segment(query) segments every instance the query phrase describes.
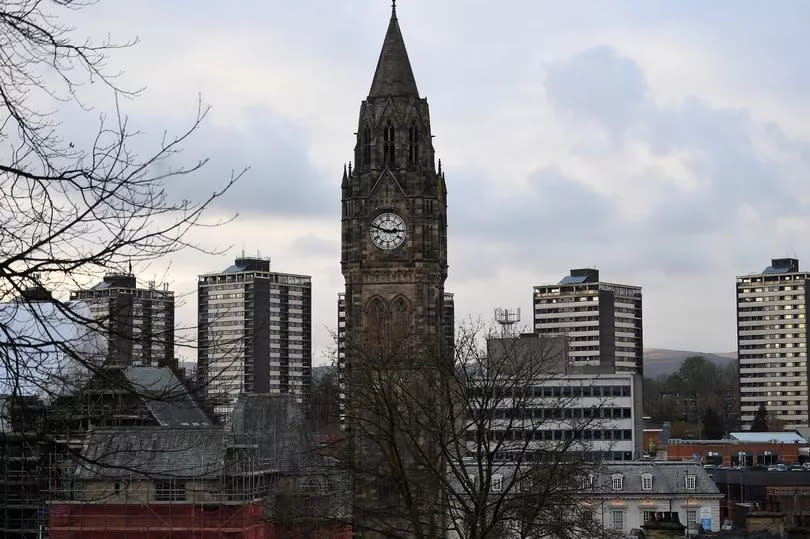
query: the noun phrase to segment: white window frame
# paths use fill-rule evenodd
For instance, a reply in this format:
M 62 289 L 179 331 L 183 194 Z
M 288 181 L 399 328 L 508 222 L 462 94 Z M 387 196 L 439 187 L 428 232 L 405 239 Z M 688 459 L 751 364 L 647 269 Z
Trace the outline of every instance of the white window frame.
M 501 492 L 503 489 L 503 476 L 499 474 L 493 474 L 491 480 L 491 492 Z
M 698 511 L 695 509 L 687 509 L 686 514 L 687 512 L 687 527 L 689 531 L 697 529 L 698 519 Z
M 642 510 L 642 524 L 646 524 L 654 518 L 655 511 L 646 510 Z
M 685 478 L 685 486 L 686 490 L 696 490 L 696 476 L 694 475 L 686 475 Z
M 653 487 L 653 474 L 642 474 L 641 479 L 641 489 L 644 491 L 651 491 Z
M 624 510 L 613 510 L 611 517 L 612 518 L 611 522 L 611 526 L 613 530 L 620 531 L 624 531 L 624 526 L 625 522 L 624 515 Z
M 620 474 L 616 474 L 612 476 L 612 490 L 617 491 L 622 491 L 623 489 L 623 476 Z

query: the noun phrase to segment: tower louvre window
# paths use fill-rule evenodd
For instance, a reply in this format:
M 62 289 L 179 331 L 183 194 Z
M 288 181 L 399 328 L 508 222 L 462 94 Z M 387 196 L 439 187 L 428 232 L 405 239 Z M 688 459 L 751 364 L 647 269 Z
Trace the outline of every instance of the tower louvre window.
M 389 120 L 384 127 L 384 165 L 394 165 L 394 146 L 395 148 L 394 140 L 395 136 L 393 124 Z
M 419 129 L 416 123 L 414 122 L 410 125 L 409 136 L 409 162 L 413 164 L 417 162 L 419 158 L 419 140 L 420 136 Z
M 371 132 L 368 124 L 364 124 L 362 131 L 361 141 L 362 149 L 361 147 L 362 155 L 362 164 L 368 167 L 371 163 Z

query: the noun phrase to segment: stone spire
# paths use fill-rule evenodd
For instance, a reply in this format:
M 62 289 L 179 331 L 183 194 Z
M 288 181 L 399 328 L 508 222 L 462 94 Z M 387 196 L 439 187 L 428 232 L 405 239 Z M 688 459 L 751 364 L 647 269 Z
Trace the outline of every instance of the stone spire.
M 395 1 L 392 6 L 392 14 L 382 48 L 371 87 L 369 97 L 395 96 L 414 97 L 418 98 L 419 94 L 397 18 Z

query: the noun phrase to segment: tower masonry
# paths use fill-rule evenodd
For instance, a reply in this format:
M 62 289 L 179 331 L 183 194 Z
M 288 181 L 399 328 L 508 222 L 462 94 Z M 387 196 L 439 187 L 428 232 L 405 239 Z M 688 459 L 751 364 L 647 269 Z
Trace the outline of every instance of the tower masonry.
M 368 332 L 394 333 L 398 328 L 422 339 L 439 338 L 444 331 L 443 320 L 444 283 L 447 275 L 447 253 L 446 186 L 440 163 L 436 168 L 428 104 L 426 98 L 420 98 L 396 15 L 393 10 L 369 94 L 360 107 L 353 167 L 349 164 L 342 177 L 342 272 L 345 278 L 346 338 L 349 344 Z

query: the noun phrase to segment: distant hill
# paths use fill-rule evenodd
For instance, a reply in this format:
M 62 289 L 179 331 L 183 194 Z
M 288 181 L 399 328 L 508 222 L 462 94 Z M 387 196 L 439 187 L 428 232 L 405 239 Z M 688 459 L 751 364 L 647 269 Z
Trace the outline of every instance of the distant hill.
M 703 356 L 717 365 L 724 366 L 737 358 L 736 352 L 720 353 L 712 353 L 664 349 L 644 349 L 644 376 L 650 378 L 656 378 L 662 375 L 668 375 L 678 370 L 685 358 L 692 356 Z M 312 369 L 313 378 L 316 383 L 324 376 L 334 374 L 337 370 L 331 366 L 319 366 Z
M 691 356 L 702 356 L 719 366 L 724 366 L 737 359 L 737 352 L 717 353 L 713 353 L 664 349 L 644 349 L 644 376 L 648 378 L 656 378 L 662 375 L 666 376 L 677 371 L 680 367 L 684 359 Z

